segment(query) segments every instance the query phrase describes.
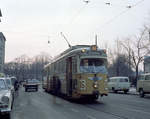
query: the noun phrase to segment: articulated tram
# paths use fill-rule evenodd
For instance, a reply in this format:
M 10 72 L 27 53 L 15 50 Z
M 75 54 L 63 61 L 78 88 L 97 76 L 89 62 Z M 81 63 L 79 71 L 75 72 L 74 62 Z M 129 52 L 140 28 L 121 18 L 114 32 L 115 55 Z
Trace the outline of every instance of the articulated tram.
M 43 87 L 45 91 L 53 93 L 53 94 L 66 96 L 73 99 L 78 99 L 83 98 L 85 97 L 94 99 L 98 99 L 99 96 L 107 96 L 108 92 L 107 83 L 107 59 L 106 50 L 104 49 L 98 49 L 96 45 L 75 45 L 77 46 L 72 46 L 72 47 L 65 51 L 55 58 L 54 59 L 51 63 L 47 64 L 44 68 L 44 76 Z

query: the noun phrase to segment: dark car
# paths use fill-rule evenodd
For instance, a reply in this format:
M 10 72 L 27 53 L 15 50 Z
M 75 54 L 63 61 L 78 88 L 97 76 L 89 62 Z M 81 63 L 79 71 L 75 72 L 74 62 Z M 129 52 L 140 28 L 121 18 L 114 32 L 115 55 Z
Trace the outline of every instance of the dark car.
M 30 79 L 26 80 L 26 83 L 24 84 L 25 90 L 26 93 L 28 90 L 33 90 L 38 91 L 38 87 L 39 83 L 38 85 L 38 80 L 34 79 Z

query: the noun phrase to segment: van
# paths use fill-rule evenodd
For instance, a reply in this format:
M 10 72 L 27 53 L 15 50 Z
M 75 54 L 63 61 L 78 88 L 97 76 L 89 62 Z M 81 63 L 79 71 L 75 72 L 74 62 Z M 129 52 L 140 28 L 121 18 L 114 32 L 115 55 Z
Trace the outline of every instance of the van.
M 119 91 L 124 91 L 124 93 L 127 93 L 129 91 L 130 85 L 129 78 L 127 77 L 111 77 L 110 79 L 109 77 L 108 84 L 108 89 L 116 93 Z
M 146 93 L 147 94 L 150 94 L 150 73 L 145 73 L 147 74 L 143 74 L 139 76 L 137 83 L 137 92 L 139 92 L 140 96 L 140 97 L 144 97 Z

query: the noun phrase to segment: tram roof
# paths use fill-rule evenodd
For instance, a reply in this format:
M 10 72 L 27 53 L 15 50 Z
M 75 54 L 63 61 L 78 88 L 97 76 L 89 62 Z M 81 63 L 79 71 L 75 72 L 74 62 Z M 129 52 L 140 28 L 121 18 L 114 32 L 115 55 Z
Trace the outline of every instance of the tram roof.
M 85 49 L 90 50 L 90 49 L 92 45 L 74 45 L 76 46 L 71 46 L 71 48 L 69 48 L 54 58 L 54 61 L 60 58 L 60 57 L 64 57 L 63 56 L 68 54 L 72 52 L 82 51 L 80 50 Z M 44 68 L 48 67 L 53 61 L 50 63 L 48 63 L 47 66 L 46 64 Z M 97 48 L 97 51 L 105 50 L 103 49 L 101 49 Z

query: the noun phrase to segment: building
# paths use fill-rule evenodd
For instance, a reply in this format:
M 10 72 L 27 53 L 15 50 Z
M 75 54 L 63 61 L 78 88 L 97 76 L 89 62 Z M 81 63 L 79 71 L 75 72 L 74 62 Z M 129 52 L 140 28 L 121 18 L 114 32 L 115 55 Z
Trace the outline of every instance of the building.
M 145 56 L 144 59 L 144 73 L 150 73 L 150 56 Z
M 0 32 L 0 73 L 3 73 L 4 67 L 5 53 L 5 43 L 6 39 L 2 32 Z

